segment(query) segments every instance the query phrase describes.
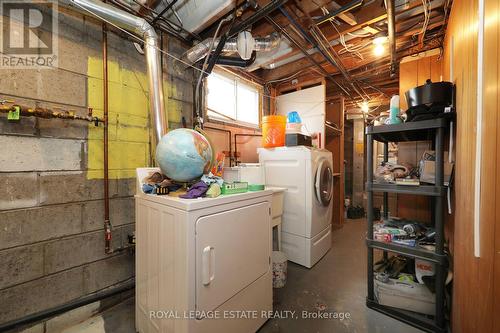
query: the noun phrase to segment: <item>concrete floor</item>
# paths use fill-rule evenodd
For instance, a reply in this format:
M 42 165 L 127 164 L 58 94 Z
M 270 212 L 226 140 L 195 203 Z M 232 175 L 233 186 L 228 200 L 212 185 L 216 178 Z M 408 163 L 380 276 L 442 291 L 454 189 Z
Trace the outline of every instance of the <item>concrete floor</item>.
M 308 332 L 330 332 L 411 333 L 421 331 L 367 308 L 365 304 L 366 288 L 366 273 L 365 220 L 348 220 L 342 229 L 334 231 L 332 249 L 311 270 L 292 263 L 288 264 L 288 282 L 284 288 L 275 290 L 274 299 L 274 310 L 279 311 L 296 311 L 297 318 L 271 319 L 260 329 L 258 333 L 267 333 L 282 332 L 291 333 Z M 134 299 L 130 299 L 101 314 L 63 332 L 66 333 L 98 333 L 107 332 L 134 333 Z M 337 319 L 302 319 L 302 311 L 329 313 Z M 343 315 L 344 319 L 339 318 Z
M 297 312 L 299 319 L 271 319 L 260 329 L 258 333 L 291 332 L 295 333 L 304 332 L 335 332 L 406 333 L 421 332 L 421 331 L 377 312 L 367 308 L 365 304 L 365 299 L 367 292 L 367 280 L 366 276 L 367 262 L 367 253 L 365 244 L 366 224 L 365 219 L 347 220 L 343 228 L 334 231 L 332 248 L 311 270 L 289 262 L 288 267 L 288 278 L 287 285 L 281 289 L 275 289 L 274 302 L 274 310 L 289 310 Z M 319 310 L 333 314 L 350 314 L 350 319 L 300 319 L 302 311 L 315 312 Z

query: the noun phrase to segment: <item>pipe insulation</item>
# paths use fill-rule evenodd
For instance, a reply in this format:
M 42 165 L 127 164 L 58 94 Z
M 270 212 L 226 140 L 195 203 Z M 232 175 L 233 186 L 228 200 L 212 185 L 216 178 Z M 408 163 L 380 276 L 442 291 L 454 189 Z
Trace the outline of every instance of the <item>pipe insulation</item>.
M 278 33 L 274 33 L 264 37 L 258 37 L 254 38 L 249 31 L 243 31 L 238 33 L 237 37 L 229 38 L 223 46 L 222 52 L 237 52 L 243 60 L 249 60 L 252 56 L 253 51 L 271 51 L 279 46 L 281 39 Z M 210 51 L 210 45 L 218 45 L 221 38 L 216 38 L 213 43 L 213 38 L 207 38 L 190 49 L 185 53 L 184 58 L 185 61 L 191 64 L 195 63 L 206 56 Z
M 83 14 L 89 16 L 89 13 L 102 20 L 134 34 L 143 39 L 147 65 L 147 73 L 149 84 L 149 95 L 151 118 L 152 116 L 156 142 L 159 142 L 168 129 L 168 119 L 165 111 L 164 104 L 162 75 L 160 61 L 160 51 L 159 38 L 153 27 L 144 19 L 97 0 L 67 0 L 59 2 L 62 4 L 66 3 Z

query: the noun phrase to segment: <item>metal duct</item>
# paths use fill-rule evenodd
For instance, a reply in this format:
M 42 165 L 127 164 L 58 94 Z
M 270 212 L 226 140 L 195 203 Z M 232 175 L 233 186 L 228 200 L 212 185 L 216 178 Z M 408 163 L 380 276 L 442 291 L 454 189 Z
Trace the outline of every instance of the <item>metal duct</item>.
M 280 43 L 281 38 L 280 38 L 279 34 L 275 33 L 265 37 L 261 37 L 253 38 L 249 32 L 245 31 L 239 33 L 237 37 L 231 38 L 227 40 L 223 47 L 222 52 L 237 52 L 244 61 L 249 59 L 253 51 L 269 51 L 275 49 Z M 212 44 L 212 38 L 207 38 L 187 51 L 184 56 L 185 61 L 192 64 L 205 57 L 209 52 L 210 45 L 219 45 L 220 38 L 216 38 L 215 42 Z
M 154 127 L 155 137 L 158 143 L 168 129 L 168 119 L 164 107 L 163 85 L 160 61 L 159 43 L 159 39 L 153 27 L 144 19 L 128 13 L 113 6 L 104 3 L 98 0 L 65 0 L 74 8 L 86 15 L 93 14 L 97 17 L 113 24 L 136 35 L 144 40 L 144 47 L 146 56 L 147 68 L 147 72 L 149 80 L 149 91 L 150 109 Z
M 394 0 L 387 0 L 387 15 L 388 33 L 390 53 L 390 62 L 391 60 L 390 69 L 390 76 L 393 77 L 396 75 L 397 67 L 396 43 L 395 28 L 395 5 Z
M 250 72 L 255 70 L 261 67 L 264 67 L 271 63 L 275 62 L 280 58 L 292 52 L 294 50 L 287 39 L 283 38 L 280 43 L 278 47 L 271 51 L 263 52 L 259 52 L 254 63 L 250 66 L 245 69 Z

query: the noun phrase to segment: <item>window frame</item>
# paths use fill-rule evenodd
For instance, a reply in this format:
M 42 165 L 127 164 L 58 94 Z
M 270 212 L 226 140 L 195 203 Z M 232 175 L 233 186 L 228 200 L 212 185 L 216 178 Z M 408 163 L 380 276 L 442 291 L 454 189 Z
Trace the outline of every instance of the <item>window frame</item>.
M 236 127 L 241 127 L 256 130 L 260 130 L 260 125 L 263 114 L 263 86 L 257 83 L 242 77 L 227 69 L 216 67 L 212 72 L 231 80 L 237 84 L 234 84 L 235 108 L 236 117 L 238 117 L 238 112 L 237 108 L 238 100 L 238 96 L 237 92 L 238 86 L 238 82 L 240 82 L 244 85 L 248 86 L 255 87 L 258 93 L 258 124 L 254 124 L 236 119 L 233 119 L 208 107 L 208 77 L 204 79 L 204 91 L 205 95 L 204 102 L 204 116 L 207 123 L 221 124 Z M 227 120 L 211 117 L 208 114 L 209 111 L 219 114 L 221 118 L 228 118 Z

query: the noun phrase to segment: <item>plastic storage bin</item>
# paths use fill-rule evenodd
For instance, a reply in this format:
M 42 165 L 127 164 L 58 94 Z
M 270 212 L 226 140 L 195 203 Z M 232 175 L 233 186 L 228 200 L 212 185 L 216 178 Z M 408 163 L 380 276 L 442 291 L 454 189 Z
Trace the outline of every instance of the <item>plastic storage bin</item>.
M 375 287 L 375 295 L 379 303 L 379 304 L 429 315 L 435 315 L 435 296 L 425 285 L 413 282 L 407 282 L 391 279 L 387 282 L 382 282 L 375 279 L 374 281 Z M 273 275 L 273 283 L 274 281 L 274 273 Z
M 265 148 L 270 148 L 284 146 L 285 144 L 286 118 L 285 116 L 279 115 L 273 115 L 271 116 L 264 116 L 262 119 L 262 146 Z
M 225 167 L 223 171 L 223 177 L 226 182 L 247 182 L 250 184 L 264 184 L 264 178 L 263 169 L 260 164 L 256 163 L 245 163 L 235 167 Z

